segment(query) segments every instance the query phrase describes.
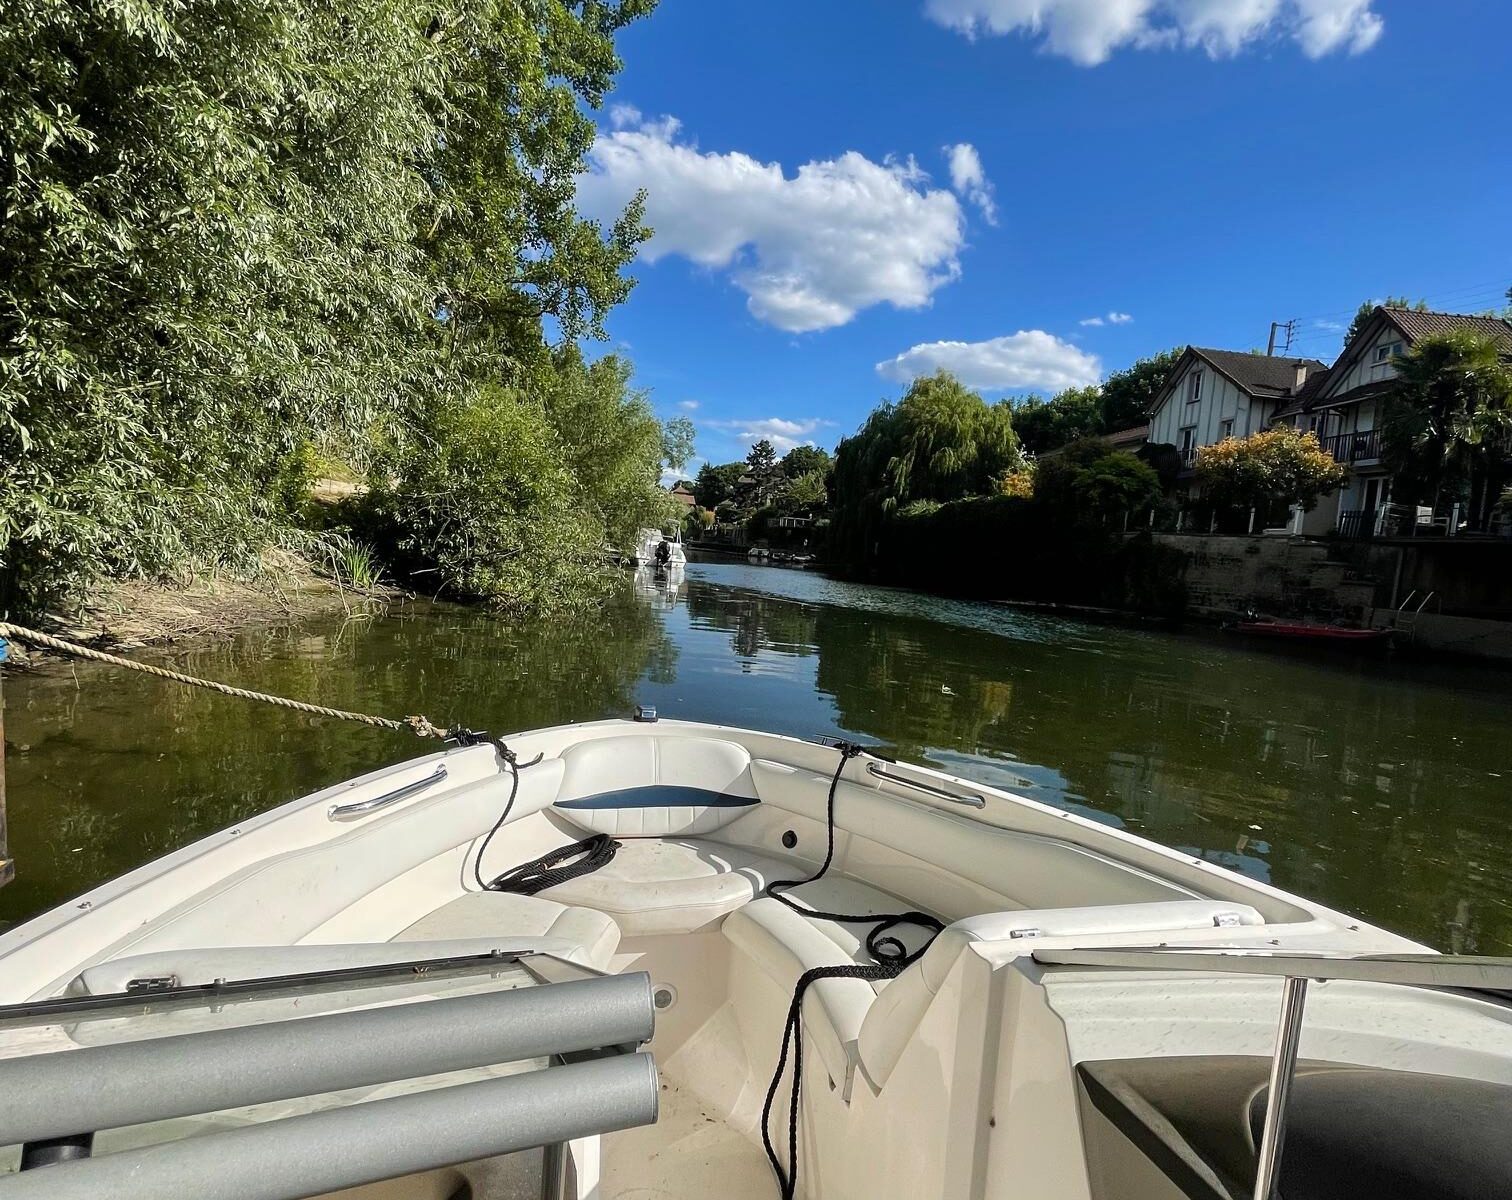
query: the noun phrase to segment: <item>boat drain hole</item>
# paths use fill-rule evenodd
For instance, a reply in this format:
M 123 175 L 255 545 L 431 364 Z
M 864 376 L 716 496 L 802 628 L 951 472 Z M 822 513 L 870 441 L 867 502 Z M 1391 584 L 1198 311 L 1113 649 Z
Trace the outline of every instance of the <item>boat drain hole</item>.
M 798 838 L 796 832 L 790 829 L 781 834 L 781 842 L 784 847 L 788 849 L 792 849 L 797 846 Z
M 675 988 L 668 984 L 659 984 L 654 986 L 653 993 L 653 1004 L 656 1009 L 664 1011 L 672 1008 L 677 1000 L 677 993 Z

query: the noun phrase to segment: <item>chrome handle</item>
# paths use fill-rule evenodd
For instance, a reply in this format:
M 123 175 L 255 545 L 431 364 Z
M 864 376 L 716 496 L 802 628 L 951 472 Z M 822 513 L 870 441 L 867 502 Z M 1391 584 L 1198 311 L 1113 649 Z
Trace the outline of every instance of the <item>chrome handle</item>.
M 329 820 L 343 820 L 364 815 L 422 791 L 437 783 L 444 781 L 449 774 L 444 763 L 438 764 L 431 775 L 366 800 L 344 805 L 332 805 L 327 813 Z
M 917 781 L 889 772 L 875 761 L 867 765 L 868 773 L 878 778 L 893 782 L 954 803 L 978 809 L 985 808 L 985 800 L 982 796 L 974 794 L 957 794 L 923 782 Z

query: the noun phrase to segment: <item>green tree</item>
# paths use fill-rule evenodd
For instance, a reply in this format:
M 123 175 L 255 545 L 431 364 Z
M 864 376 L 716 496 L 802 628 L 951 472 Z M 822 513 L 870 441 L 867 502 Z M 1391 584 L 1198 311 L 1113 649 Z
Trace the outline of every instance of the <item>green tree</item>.
M 804 444 L 792 447 L 781 459 L 782 474 L 789 479 L 795 479 L 808 474 L 817 473 L 822 477 L 828 474 L 834 464 L 830 455 L 826 450 L 816 446 Z
M 1232 515 L 1243 515 L 1254 509 L 1264 520 L 1278 507 L 1295 505 L 1309 511 L 1322 496 L 1332 494 L 1346 481 L 1348 471 L 1324 450 L 1313 432 L 1304 433 L 1286 426 L 1278 426 L 1240 438 L 1233 438 L 1199 449 L 1194 476 L 1205 502 Z
M 566 465 L 566 452 L 540 405 L 496 384 L 478 388 L 468 400 L 437 409 L 426 436 L 412 440 L 380 480 L 369 502 L 380 523 L 379 539 L 411 576 L 432 581 L 432 587 L 460 599 L 485 599 L 505 609 L 520 610 L 560 607 L 602 592 L 599 558 L 603 544 L 603 527 L 581 517 L 574 474 Z
M 701 466 L 694 484 L 695 500 L 699 506 L 712 511 L 733 498 L 737 482 L 745 472 L 747 466 L 743 461 L 719 465 L 706 463 Z
M 757 507 L 769 503 L 776 493 L 782 478 L 782 473 L 772 443 L 767 439 L 759 439 L 752 447 L 745 461 L 746 474 L 751 477 L 750 502 Z
M 1003 475 L 1025 465 L 1013 427 L 1013 411 L 1007 403 L 989 405 L 945 370 L 914 381 L 897 403 L 885 403 L 874 411 L 856 434 L 840 441 L 830 484 L 835 511 L 835 548 L 855 564 L 867 560 L 883 521 L 908 504 L 921 500 L 944 501 L 995 492 Z
M 1032 397 L 1019 402 L 1013 413 L 1013 428 L 1023 448 L 1030 453 L 1041 454 L 1060 448 L 1079 438 L 1102 432 L 1102 396 L 1096 386 L 1065 390 L 1048 401 Z
M 811 515 L 824 507 L 827 499 L 827 493 L 824 474 L 816 470 L 784 481 L 776 500 L 776 507 L 780 513 Z
M 644 235 L 638 203 L 605 230 L 575 214 L 572 195 L 595 129 L 590 116 L 616 73 L 615 32 L 651 7 L 647 0 L 584 4 L 571 0 L 261 0 L 258 4 L 12 0 L 0 31 L 0 462 L 0 605 L 39 606 L 97 573 L 152 574 L 194 564 L 250 568 L 284 515 L 275 499 L 289 462 L 305 445 L 338 446 L 360 458 L 374 434 L 397 447 L 440 407 L 473 405 L 476 389 L 501 378 L 518 387 L 550 363 L 542 317 L 569 339 L 601 331 L 602 316 L 632 285 L 622 273 Z
M 1501 359 L 1496 342 L 1466 331 L 1424 338 L 1396 361 L 1398 375 L 1386 398 L 1382 419 L 1382 456 L 1395 475 L 1394 492 L 1404 500 L 1435 503 L 1446 496 L 1465 497 L 1472 528 L 1483 528 L 1512 470 L 1512 368 Z
M 1155 398 L 1164 387 L 1185 349 L 1178 347 L 1137 361 L 1129 367 L 1113 373 L 1102 383 L 1101 432 L 1114 432 L 1146 423 Z
M 1162 490 L 1158 473 L 1130 453 L 1113 449 L 1103 442 L 1093 438 L 1078 440 L 1059 454 L 1041 459 L 1034 472 L 1033 498 L 1046 511 L 1049 521 L 1093 524 L 1105 526 L 1119 524 L 1148 512 L 1161 498 Z

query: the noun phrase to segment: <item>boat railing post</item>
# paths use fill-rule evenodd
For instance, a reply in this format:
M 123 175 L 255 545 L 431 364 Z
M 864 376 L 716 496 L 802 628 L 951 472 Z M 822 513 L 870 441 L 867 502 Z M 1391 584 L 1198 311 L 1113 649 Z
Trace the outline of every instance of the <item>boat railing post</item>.
M 1277 1186 L 1285 1133 L 1286 1112 L 1296 1069 L 1308 979 L 1288 976 L 1284 980 L 1275 1049 L 1271 1065 L 1264 1122 L 1257 1157 L 1257 1169 L 1253 1200 L 1272 1200 Z

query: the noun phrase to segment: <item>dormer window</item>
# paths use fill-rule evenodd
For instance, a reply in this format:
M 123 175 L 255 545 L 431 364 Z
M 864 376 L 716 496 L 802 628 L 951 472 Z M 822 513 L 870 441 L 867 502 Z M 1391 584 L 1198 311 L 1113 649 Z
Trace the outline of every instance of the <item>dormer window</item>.
M 1403 344 L 1400 340 L 1386 345 L 1378 346 L 1375 352 L 1375 362 L 1379 364 L 1385 364 L 1390 362 L 1393 357 L 1400 356 L 1403 352 Z
M 1198 401 L 1201 397 L 1202 381 L 1202 371 L 1195 371 L 1190 377 L 1188 400 L 1189 403 Z

